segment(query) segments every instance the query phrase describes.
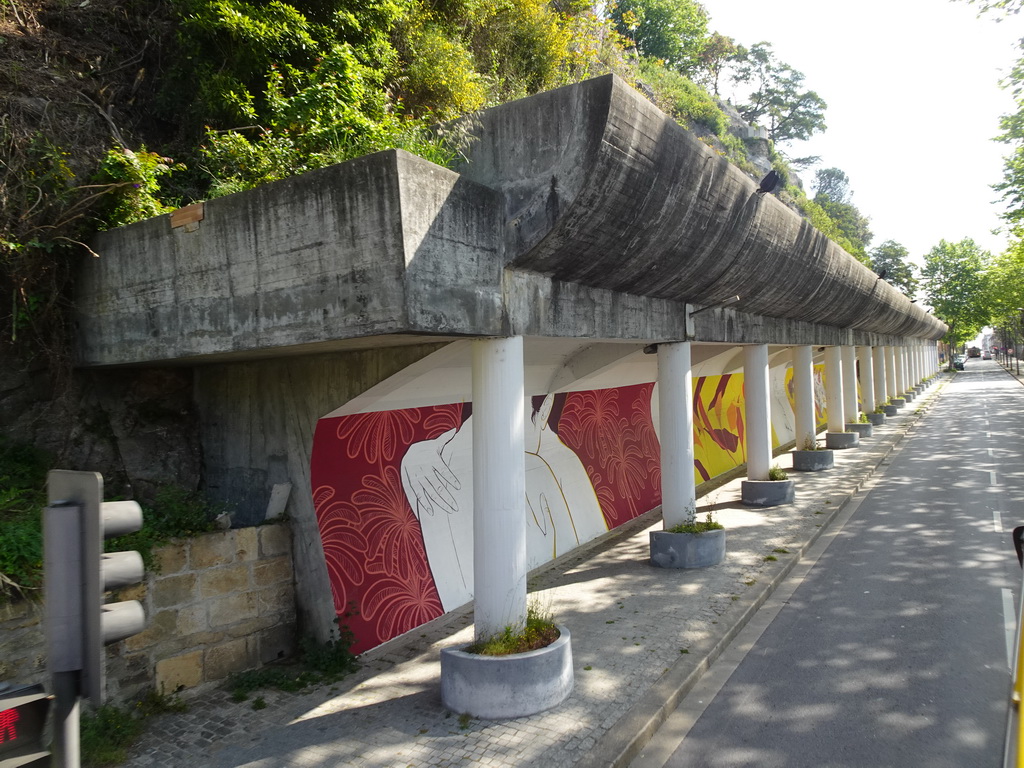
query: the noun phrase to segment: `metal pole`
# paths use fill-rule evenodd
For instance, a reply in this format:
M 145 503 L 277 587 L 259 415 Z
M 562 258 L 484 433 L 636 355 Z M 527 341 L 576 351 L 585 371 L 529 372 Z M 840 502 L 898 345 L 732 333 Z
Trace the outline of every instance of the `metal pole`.
M 53 673 L 52 678 L 55 699 L 54 704 L 54 718 L 53 763 L 54 768 L 80 768 L 79 699 L 79 671 Z

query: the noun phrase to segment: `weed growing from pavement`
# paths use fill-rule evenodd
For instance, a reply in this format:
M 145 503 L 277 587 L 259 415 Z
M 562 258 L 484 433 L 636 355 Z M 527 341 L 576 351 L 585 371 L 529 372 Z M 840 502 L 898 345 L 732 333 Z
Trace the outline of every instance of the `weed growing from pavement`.
M 336 682 L 356 669 L 357 665 L 356 657 L 351 653 L 352 635 L 348 628 L 342 627 L 339 638 L 320 645 L 309 637 L 300 642 L 300 654 L 297 662 L 270 665 L 254 670 L 237 673 L 229 677 L 226 686 L 232 693 L 232 699 L 239 702 L 246 700 L 253 691 L 271 688 L 293 693 L 314 685 Z
M 777 560 L 779 559 L 775 556 L 773 555 L 767 555 L 762 559 L 766 562 L 778 561 Z
M 114 705 L 103 705 L 90 714 L 83 714 L 80 719 L 80 748 L 82 765 L 86 768 L 99 768 L 121 764 L 126 759 L 128 750 L 146 729 L 146 721 L 153 716 L 170 712 L 184 712 L 188 707 L 176 697 L 161 695 L 150 689 L 133 706 L 121 707 Z

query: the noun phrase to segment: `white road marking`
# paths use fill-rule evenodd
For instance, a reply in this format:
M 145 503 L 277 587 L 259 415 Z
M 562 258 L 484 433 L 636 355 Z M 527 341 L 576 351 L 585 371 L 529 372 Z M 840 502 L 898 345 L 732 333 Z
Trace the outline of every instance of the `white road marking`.
M 993 510 L 993 517 L 994 533 L 1002 533 L 1003 531 L 1001 516 L 1001 512 L 997 510 Z
M 1016 620 L 1013 597 L 1010 589 L 1006 588 L 1001 588 L 1004 618 L 1004 627 L 1006 644 L 1007 664 L 1008 668 L 1012 670 L 1013 666 L 1013 653 L 1016 630 Z
M 990 481 L 990 485 L 994 486 L 998 484 L 996 471 L 989 470 Z

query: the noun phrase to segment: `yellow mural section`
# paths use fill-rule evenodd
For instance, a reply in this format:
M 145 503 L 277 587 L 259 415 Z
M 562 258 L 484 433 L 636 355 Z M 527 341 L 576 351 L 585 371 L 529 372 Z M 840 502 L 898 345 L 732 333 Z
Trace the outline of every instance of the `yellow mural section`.
M 743 375 L 739 374 L 718 376 L 708 376 L 695 379 L 693 386 L 695 469 L 697 482 L 709 479 L 733 469 L 746 462 L 746 441 L 745 436 Z
M 695 479 L 700 482 L 732 470 L 746 462 L 745 400 L 742 373 L 701 377 L 694 380 L 693 390 L 695 467 Z M 814 365 L 813 380 L 816 424 L 823 426 L 827 420 L 824 365 Z M 776 374 L 782 377 L 782 389 L 785 393 L 784 400 L 777 388 L 778 398 L 773 398 L 772 408 L 785 407 L 783 403 L 788 401 L 791 416 L 795 408 L 792 367 L 787 366 Z M 772 445 L 777 448 L 784 441 L 793 439 L 791 434 L 780 437 L 773 417 L 772 434 Z

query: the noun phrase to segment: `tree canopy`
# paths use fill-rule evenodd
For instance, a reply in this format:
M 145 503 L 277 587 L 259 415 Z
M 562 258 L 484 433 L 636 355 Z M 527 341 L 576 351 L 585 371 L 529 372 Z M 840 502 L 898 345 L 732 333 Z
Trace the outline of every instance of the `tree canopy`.
M 748 48 L 741 48 L 735 55 L 733 81 L 738 85 L 751 88 L 747 101 L 737 106 L 743 120 L 766 128 L 771 141 L 778 143 L 807 139 L 826 128 L 824 116 L 827 104 L 816 92 L 804 88 L 804 74 L 777 59 L 770 43 L 760 42 Z
M 950 327 L 944 339 L 955 347 L 974 337 L 990 320 L 990 282 L 987 268 L 991 260 L 991 255 L 977 246 L 973 239 L 966 238 L 955 243 L 942 240 L 925 255 L 925 265 L 920 276 L 927 302 L 932 308 L 935 314 Z
M 892 285 L 900 290 L 908 297 L 913 298 L 917 290 L 918 280 L 915 275 L 916 269 L 915 265 L 909 261 L 909 252 L 904 246 L 893 240 L 886 240 L 870 252 L 871 268 Z
M 869 260 L 866 250 L 874 236 L 869 227 L 869 221 L 852 202 L 848 176 L 839 168 L 827 168 L 816 171 L 816 193 L 813 201 L 828 215 L 843 238 L 840 244 L 853 255 L 866 264 Z
M 634 42 L 639 55 L 662 61 L 669 67 L 685 74 L 693 73 L 699 66 L 704 49 L 708 41 L 708 17 L 702 5 L 694 0 L 618 0 L 611 8 L 609 15 L 617 31 Z

